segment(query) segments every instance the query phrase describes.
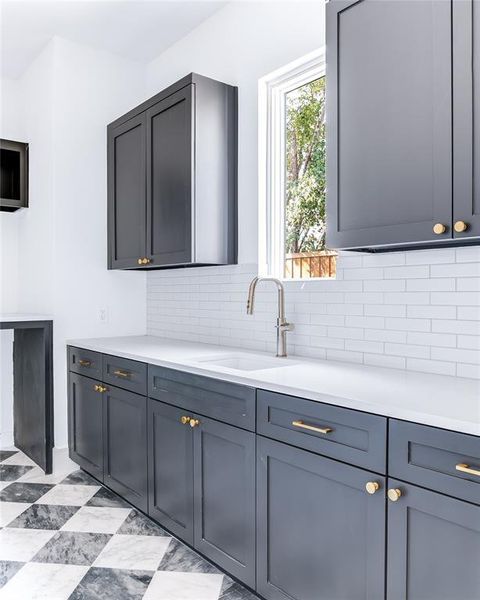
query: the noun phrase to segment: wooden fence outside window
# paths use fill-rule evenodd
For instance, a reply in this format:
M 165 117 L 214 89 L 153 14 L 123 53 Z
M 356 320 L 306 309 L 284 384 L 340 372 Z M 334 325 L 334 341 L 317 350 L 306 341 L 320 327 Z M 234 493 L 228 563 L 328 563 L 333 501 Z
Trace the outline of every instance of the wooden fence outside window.
M 336 252 L 323 251 L 321 252 L 311 252 L 288 254 L 285 257 L 285 278 L 299 279 L 306 278 L 328 278 L 335 277 L 336 271 Z

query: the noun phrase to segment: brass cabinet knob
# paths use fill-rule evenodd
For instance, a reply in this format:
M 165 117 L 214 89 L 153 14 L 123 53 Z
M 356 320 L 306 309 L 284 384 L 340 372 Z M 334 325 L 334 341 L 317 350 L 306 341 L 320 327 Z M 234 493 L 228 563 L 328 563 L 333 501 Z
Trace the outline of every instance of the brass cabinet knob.
M 393 488 L 389 489 L 387 494 L 390 501 L 395 502 L 399 500 L 402 495 L 402 491 L 400 489 L 396 488 Z
M 151 259 L 146 257 L 144 258 L 143 259 L 143 264 L 145 265 L 150 264 L 151 260 Z
M 366 483 L 365 488 L 367 492 L 367 493 L 372 494 L 376 493 L 380 488 L 380 484 L 378 482 L 374 481 L 370 481 Z
M 144 264 L 143 263 L 143 258 L 138 258 L 137 263 L 140 265 Z
M 468 227 L 468 225 L 466 222 L 462 221 L 456 221 L 454 225 L 454 228 L 455 232 L 460 233 L 466 231 Z
M 180 420 L 183 425 L 184 423 L 184 425 L 189 423 L 191 419 L 191 417 L 184 415 L 183 415 Z
M 433 227 L 433 232 L 438 235 L 442 234 L 446 232 L 446 227 L 444 224 L 440 223 L 436 223 Z
M 192 428 L 196 427 L 196 426 L 200 425 L 200 421 L 197 419 L 192 419 L 194 418 L 190 419 L 189 423 Z
M 94 391 L 99 392 L 100 392 L 101 386 L 97 385 L 94 385 Z

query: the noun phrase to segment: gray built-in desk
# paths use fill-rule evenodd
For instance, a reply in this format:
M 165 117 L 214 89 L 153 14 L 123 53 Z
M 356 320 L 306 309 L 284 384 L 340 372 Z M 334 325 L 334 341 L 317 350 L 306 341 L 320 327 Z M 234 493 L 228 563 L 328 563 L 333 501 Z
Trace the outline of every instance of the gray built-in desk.
M 52 452 L 54 440 L 53 431 L 53 322 L 49 316 L 29 314 L 2 314 L 0 318 L 0 329 L 14 329 L 14 339 L 13 361 L 14 369 L 14 445 L 37 463 L 48 474 L 52 472 Z

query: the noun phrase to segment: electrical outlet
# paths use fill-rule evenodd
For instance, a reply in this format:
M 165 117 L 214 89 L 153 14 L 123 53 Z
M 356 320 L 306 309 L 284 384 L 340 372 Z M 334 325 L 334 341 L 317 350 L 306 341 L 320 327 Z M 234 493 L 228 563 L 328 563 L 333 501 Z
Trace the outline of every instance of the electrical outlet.
M 106 323 L 108 320 L 108 309 L 106 308 L 100 308 L 99 311 L 99 318 L 100 322 Z

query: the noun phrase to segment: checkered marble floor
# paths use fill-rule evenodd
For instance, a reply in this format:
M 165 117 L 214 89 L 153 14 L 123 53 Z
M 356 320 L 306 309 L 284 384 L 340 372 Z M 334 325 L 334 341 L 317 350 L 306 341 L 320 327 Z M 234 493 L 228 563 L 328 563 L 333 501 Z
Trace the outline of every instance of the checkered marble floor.
M 68 474 L 60 472 L 47 476 L 22 453 L 17 451 L 0 451 L 0 600 L 161 600 L 255 600 L 255 596 L 107 489 L 80 469 Z

